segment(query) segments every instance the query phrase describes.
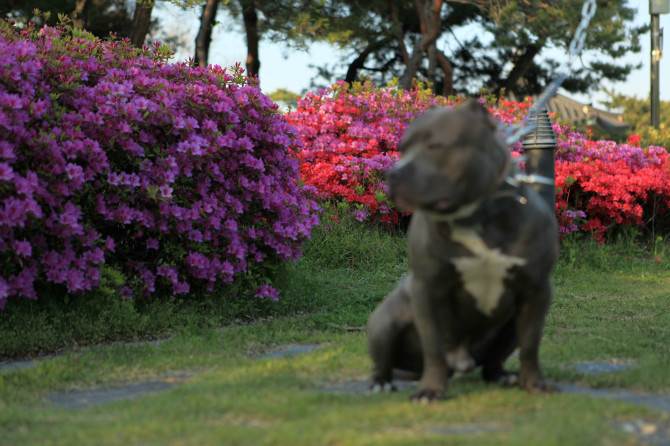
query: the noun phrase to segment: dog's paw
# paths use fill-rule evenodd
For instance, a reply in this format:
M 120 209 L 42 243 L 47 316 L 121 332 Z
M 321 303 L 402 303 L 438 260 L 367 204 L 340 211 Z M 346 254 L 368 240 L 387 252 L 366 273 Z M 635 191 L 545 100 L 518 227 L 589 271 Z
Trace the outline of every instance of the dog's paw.
M 444 390 L 426 389 L 422 390 L 420 389 L 413 394 L 410 398 L 410 401 L 422 404 L 428 404 L 443 400 L 445 399 L 445 394 Z
M 371 384 L 369 391 L 370 394 L 374 394 L 386 392 L 397 392 L 397 387 L 391 382 L 376 382 Z

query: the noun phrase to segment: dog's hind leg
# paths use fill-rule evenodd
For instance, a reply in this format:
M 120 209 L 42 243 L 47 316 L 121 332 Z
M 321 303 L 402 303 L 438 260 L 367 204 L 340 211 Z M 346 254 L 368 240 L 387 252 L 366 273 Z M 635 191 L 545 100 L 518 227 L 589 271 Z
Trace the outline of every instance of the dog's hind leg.
M 375 310 L 368 321 L 367 332 L 369 354 L 373 362 L 371 390 L 375 391 L 386 390 L 395 390 L 393 383 L 393 369 L 397 368 L 416 372 L 417 364 L 419 368 L 422 363 L 420 345 L 414 327 L 409 299 L 403 281 L 384 300 Z

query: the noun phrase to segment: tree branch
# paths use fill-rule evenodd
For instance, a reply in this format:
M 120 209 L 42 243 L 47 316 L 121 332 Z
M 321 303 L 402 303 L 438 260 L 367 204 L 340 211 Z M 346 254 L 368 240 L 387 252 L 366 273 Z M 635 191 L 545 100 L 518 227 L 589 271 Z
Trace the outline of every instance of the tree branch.
M 541 46 L 534 44 L 524 48 L 524 52 L 515 59 L 513 67 L 506 79 L 502 81 L 500 85 L 495 88 L 494 92 L 497 96 L 503 88 L 507 91 L 512 91 L 515 87 L 528 71 L 532 65 L 534 57 L 540 52 Z
M 346 83 L 351 83 L 355 81 L 358 77 L 358 71 L 363 68 L 365 61 L 369 55 L 377 51 L 385 46 L 389 43 L 391 39 L 387 38 L 370 44 L 350 63 L 345 79 Z

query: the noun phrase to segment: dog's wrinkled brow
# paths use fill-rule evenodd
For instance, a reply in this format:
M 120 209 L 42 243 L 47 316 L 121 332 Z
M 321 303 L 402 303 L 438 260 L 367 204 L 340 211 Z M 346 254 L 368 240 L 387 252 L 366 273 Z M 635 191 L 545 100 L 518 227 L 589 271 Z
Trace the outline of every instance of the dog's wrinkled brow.
M 428 144 L 433 144 L 438 143 L 442 146 L 448 146 L 456 142 L 458 138 L 457 132 L 444 132 L 444 130 L 420 129 L 421 130 L 412 131 L 405 134 L 405 136 L 401 141 L 398 146 L 399 151 L 404 153 L 409 148 L 415 145 Z
M 398 146 L 398 150 L 401 152 L 403 152 L 409 147 L 413 144 L 412 143 L 413 138 L 403 138 L 400 142 Z

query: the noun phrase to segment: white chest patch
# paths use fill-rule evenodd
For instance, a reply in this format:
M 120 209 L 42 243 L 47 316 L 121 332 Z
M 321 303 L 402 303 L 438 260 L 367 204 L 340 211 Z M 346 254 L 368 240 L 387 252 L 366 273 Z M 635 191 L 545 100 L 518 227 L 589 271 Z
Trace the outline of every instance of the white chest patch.
M 462 245 L 472 252 L 472 256 L 452 259 L 456 269 L 461 275 L 465 288 L 475 299 L 477 308 L 489 317 L 497 306 L 504 291 L 504 280 L 507 276 L 510 268 L 514 266 L 521 266 L 527 263 L 525 259 L 504 254 L 499 248 L 489 248 L 475 230 L 454 225 L 452 229 L 452 240 Z

